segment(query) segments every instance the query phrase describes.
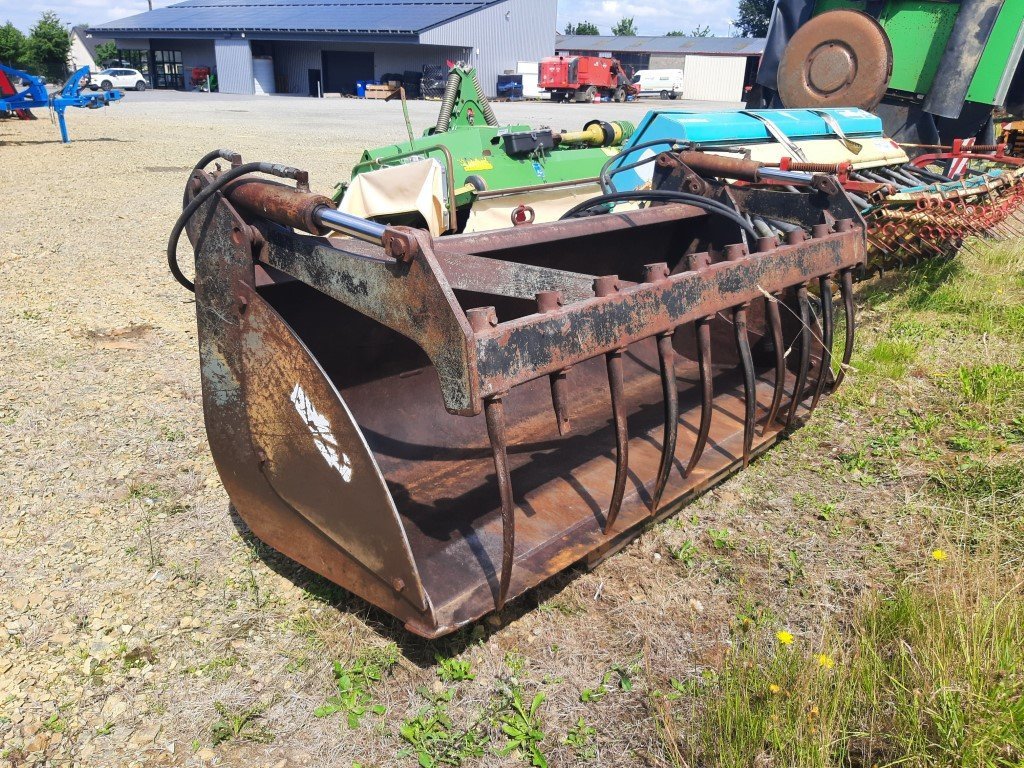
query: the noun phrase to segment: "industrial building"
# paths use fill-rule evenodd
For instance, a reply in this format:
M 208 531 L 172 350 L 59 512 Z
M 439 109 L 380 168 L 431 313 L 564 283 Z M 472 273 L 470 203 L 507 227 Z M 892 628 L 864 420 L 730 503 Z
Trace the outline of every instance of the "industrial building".
M 723 38 L 670 36 L 659 37 L 639 36 L 558 35 L 555 44 L 556 53 L 564 55 L 608 56 L 616 58 L 633 71 L 644 69 L 682 69 L 684 84 L 682 96 L 687 99 L 717 101 L 743 101 L 744 89 L 754 83 L 759 61 L 765 47 L 765 40 L 761 38 L 727 37 Z
M 374 81 L 389 73 L 422 72 L 424 66 L 442 66 L 460 60 L 476 67 L 484 91 L 494 96 L 498 74 L 516 70 L 519 61 L 537 61 L 555 50 L 556 0 L 416 0 L 404 3 L 387 0 L 187 0 L 166 7 L 94 26 L 87 34 L 115 39 L 122 60 L 145 72 L 152 88 L 192 88 L 193 71 L 211 70 L 221 92 L 247 94 L 275 92 L 308 95 L 355 92 L 357 80 Z

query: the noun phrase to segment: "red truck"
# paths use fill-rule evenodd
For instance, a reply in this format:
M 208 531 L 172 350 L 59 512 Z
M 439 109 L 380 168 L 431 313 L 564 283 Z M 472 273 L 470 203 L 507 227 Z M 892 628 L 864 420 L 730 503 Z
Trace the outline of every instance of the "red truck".
M 639 89 L 630 82 L 631 78 L 623 66 L 617 59 L 601 57 L 573 56 L 556 56 L 541 59 L 539 71 L 539 87 L 549 92 L 553 101 L 592 102 L 596 96 L 607 97 L 616 102 L 625 102 L 628 95 L 635 95 Z

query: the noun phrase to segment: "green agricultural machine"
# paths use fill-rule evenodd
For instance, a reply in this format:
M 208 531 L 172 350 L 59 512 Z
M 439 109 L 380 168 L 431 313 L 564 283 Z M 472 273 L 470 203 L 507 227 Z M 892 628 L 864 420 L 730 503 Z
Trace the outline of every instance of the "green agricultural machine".
M 349 180 L 338 185 L 334 197 L 344 212 L 428 229 L 435 235 L 447 232 L 475 231 L 509 225 L 554 220 L 565 210 L 565 199 L 583 200 L 598 194 L 597 173 L 635 129 L 628 121 L 590 121 L 580 131 L 568 132 L 522 125 L 500 125 L 489 102 L 483 94 L 473 69 L 455 66 L 449 74 L 436 123 L 416 138 L 407 117 L 408 141 L 364 151 Z M 544 204 L 548 199 L 562 201 L 556 209 Z
M 924 144 L 951 144 L 954 138 L 976 137 L 982 145 L 992 145 L 995 139 L 993 117 L 1020 114 L 1024 105 L 1024 2 L 1016 0 L 777 0 L 759 73 L 760 93 L 754 93 L 754 105 L 797 107 L 856 106 L 876 112 L 883 120 L 888 135 L 902 142 Z

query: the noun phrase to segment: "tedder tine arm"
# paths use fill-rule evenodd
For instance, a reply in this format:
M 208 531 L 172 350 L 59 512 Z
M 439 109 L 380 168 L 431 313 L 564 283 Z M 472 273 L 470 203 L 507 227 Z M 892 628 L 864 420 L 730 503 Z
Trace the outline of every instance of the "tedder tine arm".
M 502 552 L 498 594 L 495 608 L 500 611 L 504 606 L 509 588 L 514 557 L 515 539 L 514 503 L 507 454 L 507 442 L 503 400 L 501 395 L 493 395 L 484 399 L 485 420 L 498 483 L 501 507 L 502 531 Z M 474 330 L 479 330 L 496 325 L 496 315 L 493 306 L 467 310 L 467 317 Z
M 800 334 L 800 354 L 799 369 L 793 392 L 786 423 L 787 428 L 791 425 L 795 417 L 807 381 L 810 359 L 810 350 L 812 337 L 811 326 L 811 314 L 806 284 L 801 284 L 797 289 L 797 298 L 799 306 Z
M 679 411 L 678 390 L 675 373 L 675 353 L 673 345 L 673 330 L 657 334 L 657 339 L 664 403 L 664 426 L 661 457 L 650 509 L 652 513 L 656 512 L 669 477 L 677 443 Z M 667 263 L 659 263 L 645 266 L 645 282 L 654 282 L 668 276 L 670 272 Z
M 840 271 L 840 290 L 844 308 L 845 322 L 845 343 L 842 360 L 833 385 L 833 390 L 839 387 L 844 379 L 853 353 L 855 327 L 853 289 L 853 278 L 851 269 L 847 268 Z
M 732 313 L 736 344 L 742 370 L 744 397 L 743 468 L 748 467 L 753 439 L 756 408 L 756 382 L 753 361 L 750 347 L 747 320 L 747 302 L 733 308 Z M 737 261 L 746 257 L 746 248 L 741 244 L 732 244 L 725 247 L 726 258 L 730 261 Z
M 606 359 L 613 418 L 616 438 L 616 464 L 612 496 L 606 518 L 604 529 L 605 536 L 609 533 L 618 515 L 624 495 L 628 466 L 628 433 L 622 362 L 622 349 L 616 349 L 606 353 Z M 600 276 L 594 283 L 596 297 L 603 297 L 611 295 L 618 291 L 618 276 Z
M 568 407 L 567 376 L 568 369 L 563 369 L 549 375 L 553 406 L 559 435 L 564 435 L 570 431 L 571 426 Z M 562 294 L 558 291 L 543 291 L 536 294 L 538 310 L 542 313 L 554 312 L 563 305 Z
M 822 355 L 814 394 L 811 405 L 811 412 L 815 409 L 824 390 L 825 384 L 831 369 L 834 329 L 833 284 L 831 278 L 827 275 L 819 278 L 820 295 L 822 306 Z

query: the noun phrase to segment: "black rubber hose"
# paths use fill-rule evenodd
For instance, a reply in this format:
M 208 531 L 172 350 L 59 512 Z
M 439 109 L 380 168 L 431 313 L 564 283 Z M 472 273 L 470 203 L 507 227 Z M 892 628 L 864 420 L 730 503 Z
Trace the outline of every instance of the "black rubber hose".
M 194 166 L 191 173 L 202 170 L 210 163 L 217 159 L 222 159 L 234 164 L 239 163 L 241 159 L 239 154 L 235 151 L 221 148 L 209 152 L 200 159 Z M 182 207 L 184 208 L 188 202 L 187 184 L 183 194 Z
M 943 183 L 953 181 L 950 178 L 930 171 L 924 168 L 920 168 L 912 165 L 913 164 L 905 164 L 902 168 L 909 173 L 923 177 L 924 179 Z
M 628 201 L 683 202 L 702 209 L 711 214 L 717 214 L 734 222 L 755 240 L 760 238 L 753 226 L 745 220 L 741 214 L 719 202 L 702 196 L 671 190 L 640 190 L 599 195 L 575 206 L 561 216 L 560 220 L 574 218 L 585 211 L 597 206 L 608 203 Z
M 250 173 L 262 173 L 283 178 L 294 178 L 301 173 L 298 169 L 264 162 L 250 162 L 232 168 L 212 181 L 208 186 L 201 190 L 183 210 L 172 228 L 167 247 L 167 259 L 169 270 L 177 282 L 191 292 L 195 292 L 195 285 L 181 271 L 177 261 L 177 247 L 181 233 L 189 220 L 199 208 L 205 202 L 228 183 L 241 176 Z
M 652 162 L 657 158 L 658 152 L 651 156 L 616 168 L 612 171 L 611 166 L 617 162 L 621 162 L 625 157 L 645 148 L 662 145 L 668 146 L 670 151 L 677 148 L 693 147 L 693 143 L 685 140 L 668 138 L 648 141 L 631 146 L 626 150 L 610 157 L 603 166 L 599 174 L 599 183 L 603 191 L 610 194 L 611 186 L 611 177 L 620 172 Z

